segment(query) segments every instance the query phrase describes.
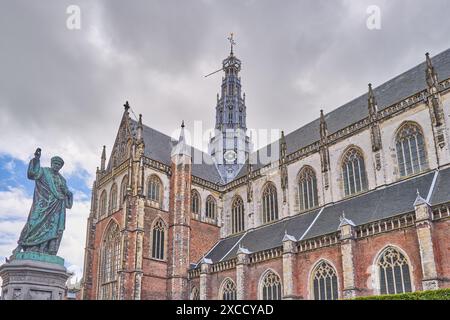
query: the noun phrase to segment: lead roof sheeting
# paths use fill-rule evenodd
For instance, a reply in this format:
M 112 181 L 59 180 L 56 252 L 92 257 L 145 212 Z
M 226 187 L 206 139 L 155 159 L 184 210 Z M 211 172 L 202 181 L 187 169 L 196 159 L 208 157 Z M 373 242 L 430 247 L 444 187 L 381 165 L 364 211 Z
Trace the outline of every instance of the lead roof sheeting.
M 304 239 L 310 238 L 335 232 L 338 228 L 343 211 L 346 218 L 352 220 L 356 226 L 391 217 L 400 214 L 414 211 L 414 202 L 417 196 L 417 190 L 419 190 L 420 194 L 426 197 L 430 188 L 433 179 L 434 171 L 427 174 L 392 185 L 379 190 L 375 190 L 348 200 L 341 201 L 331 206 L 326 207 L 316 222 L 306 235 Z

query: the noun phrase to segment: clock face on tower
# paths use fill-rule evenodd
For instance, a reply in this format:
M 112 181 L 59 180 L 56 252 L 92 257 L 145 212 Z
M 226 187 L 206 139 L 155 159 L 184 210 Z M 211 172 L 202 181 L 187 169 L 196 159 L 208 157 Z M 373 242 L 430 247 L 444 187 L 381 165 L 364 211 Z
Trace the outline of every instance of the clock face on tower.
M 224 158 L 227 163 L 231 163 L 235 161 L 237 157 L 236 152 L 232 150 L 229 150 L 224 153 Z

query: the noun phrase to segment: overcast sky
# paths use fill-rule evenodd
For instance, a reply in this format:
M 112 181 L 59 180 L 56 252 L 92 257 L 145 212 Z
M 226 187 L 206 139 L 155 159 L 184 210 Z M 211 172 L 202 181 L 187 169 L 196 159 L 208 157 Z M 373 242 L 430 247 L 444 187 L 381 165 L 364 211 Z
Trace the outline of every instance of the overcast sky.
M 33 184 L 25 179 L 26 163 L 39 145 L 42 149 L 44 166 L 55 153 L 62 156 L 66 162 L 63 173 L 78 193 L 78 202 L 68 219 L 68 230 L 62 244 L 62 254 L 79 273 L 82 263 L 86 218 L 89 205 L 89 186 L 100 160 L 101 146 L 111 149 L 123 110 L 123 103 L 128 100 L 136 114 L 142 113 L 145 124 L 170 135 L 185 119 L 188 130 L 196 120 L 202 120 L 204 128 L 213 127 L 215 103 L 221 80 L 220 73 L 204 79 L 205 74 L 217 70 L 229 52 L 228 33 L 234 32 L 237 45 L 234 52 L 242 61 L 242 82 L 247 104 L 247 124 L 249 128 L 275 128 L 290 132 L 318 117 L 320 108 L 328 112 L 366 92 L 368 83 L 372 82 L 375 87 L 423 61 L 427 51 L 434 55 L 450 47 L 449 0 L 407 0 L 371 1 L 353 0 L 291 1 L 285 0 L 195 1 L 43 0 L 39 1 L 1 0 L 0 7 L 0 176 L 3 180 L 0 184 L 0 257 L 8 255 L 28 214 Z M 66 10 L 69 5 L 78 5 L 81 10 L 81 30 L 69 30 L 65 24 L 68 17 Z M 369 30 L 365 24 L 369 16 L 365 11 L 369 5 L 377 5 L 381 11 L 381 30 Z

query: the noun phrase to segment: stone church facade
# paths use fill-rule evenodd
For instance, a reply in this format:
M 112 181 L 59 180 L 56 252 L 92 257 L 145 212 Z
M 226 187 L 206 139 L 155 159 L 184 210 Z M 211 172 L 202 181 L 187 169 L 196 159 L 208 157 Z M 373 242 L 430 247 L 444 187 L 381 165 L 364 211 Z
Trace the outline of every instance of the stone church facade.
M 232 52 L 223 62 L 224 76 L 216 107 L 216 135 L 210 139 L 209 155 L 187 145 L 183 125 L 178 141 L 143 124 L 142 116 L 137 120 L 131 119 L 127 102 L 108 163 L 104 147 L 92 192 L 91 209 L 87 225 L 82 299 L 336 299 L 450 287 L 450 135 L 450 49 L 432 58 L 427 53 L 425 62 L 373 89 L 370 84 L 367 93 L 304 126 L 256 152 L 251 152 L 251 139 L 247 136 L 245 94 L 241 93 L 240 62 Z M 271 154 L 269 163 L 263 161 L 264 154 Z

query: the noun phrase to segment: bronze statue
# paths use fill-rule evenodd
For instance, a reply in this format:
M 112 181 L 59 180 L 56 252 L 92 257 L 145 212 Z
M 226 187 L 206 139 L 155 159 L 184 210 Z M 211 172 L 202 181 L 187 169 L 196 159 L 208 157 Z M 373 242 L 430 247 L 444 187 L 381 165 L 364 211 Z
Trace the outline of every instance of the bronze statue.
M 33 203 L 26 223 L 22 231 L 16 248 L 13 252 L 13 259 L 18 252 L 27 251 L 43 253 L 53 255 L 57 254 L 65 226 L 66 208 L 71 209 L 73 202 L 73 194 L 67 189 L 66 180 L 58 171 L 63 167 L 64 163 L 63 159 L 57 156 L 51 158 L 51 167 L 49 168 L 40 166 L 41 149 L 39 147 L 34 154 L 34 158 L 30 161 L 28 169 L 28 179 L 35 180 L 35 185 Z

